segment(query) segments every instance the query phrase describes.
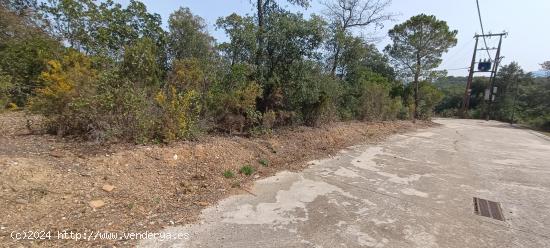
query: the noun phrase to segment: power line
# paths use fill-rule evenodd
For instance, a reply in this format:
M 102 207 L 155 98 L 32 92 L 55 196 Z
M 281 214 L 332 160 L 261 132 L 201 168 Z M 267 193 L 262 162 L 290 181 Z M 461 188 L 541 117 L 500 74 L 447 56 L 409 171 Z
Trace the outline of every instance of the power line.
M 471 68 L 468 67 L 463 67 L 465 68 L 460 68 L 446 69 L 441 69 L 444 70 L 450 71 L 457 70 L 467 70 Z
M 447 57 L 441 65 L 440 67 L 455 67 L 452 65 L 456 64 L 457 61 L 464 59 L 465 54 L 464 53 L 465 49 L 470 47 L 471 43 L 472 45 L 473 40 L 469 40 L 467 43 L 463 44 L 460 48 L 456 49 L 452 49 L 455 51 L 450 55 L 445 57 Z
M 479 4 L 479 0 L 476 0 L 477 9 L 478 13 L 479 20 L 481 28 L 481 30 L 483 37 L 484 44 L 486 49 L 488 49 L 488 47 L 487 42 L 485 36 L 484 28 L 482 20 L 480 8 Z M 491 57 L 489 50 L 486 50 L 487 53 L 490 60 L 492 60 Z

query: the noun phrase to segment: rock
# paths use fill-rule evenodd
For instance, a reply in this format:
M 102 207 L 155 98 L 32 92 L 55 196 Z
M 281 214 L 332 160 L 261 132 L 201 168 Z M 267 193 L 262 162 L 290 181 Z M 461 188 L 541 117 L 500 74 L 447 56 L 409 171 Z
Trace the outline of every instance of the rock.
M 21 204 L 28 204 L 28 201 L 24 199 L 19 198 L 15 200 L 16 203 Z
M 100 208 L 104 206 L 105 206 L 105 202 L 102 200 L 94 200 L 89 202 L 89 206 L 93 208 L 94 209 Z
M 64 156 L 64 154 L 62 152 L 58 151 L 54 151 L 56 150 L 52 151 L 48 154 L 53 157 L 60 158 Z
M 204 207 L 208 206 L 210 204 L 207 202 L 195 202 L 196 205 Z
M 84 172 L 81 172 L 80 175 L 84 177 L 91 177 L 92 176 L 91 172 L 86 172 L 88 171 Z
M 179 159 L 178 158 L 177 154 L 174 154 L 173 159 L 175 160 Z
M 105 184 L 104 186 L 103 184 L 102 190 L 103 190 L 107 192 L 112 192 L 115 188 L 115 186 L 107 184 Z

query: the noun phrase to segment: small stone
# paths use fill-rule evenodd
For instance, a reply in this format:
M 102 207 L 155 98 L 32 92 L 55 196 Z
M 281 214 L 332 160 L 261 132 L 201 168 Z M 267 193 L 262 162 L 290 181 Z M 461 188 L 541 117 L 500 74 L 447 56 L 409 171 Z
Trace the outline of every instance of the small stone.
M 54 151 L 56 150 L 52 151 L 48 154 L 53 157 L 60 158 L 64 156 L 63 153 L 59 152 L 61 151 Z
M 105 184 L 104 186 L 103 184 L 102 190 L 107 191 L 105 192 L 110 192 L 114 190 L 115 188 L 115 186 L 109 184 Z
M 204 207 L 208 206 L 210 204 L 207 202 L 195 202 L 196 205 Z
M 94 209 L 100 208 L 104 206 L 105 204 L 106 203 L 102 200 L 94 200 L 89 202 L 89 206 L 93 208 Z
M 27 204 L 28 202 L 28 201 L 24 199 L 19 198 L 15 200 L 16 203 L 21 204 Z
M 89 172 L 81 172 L 80 175 L 86 177 L 91 177 L 92 174 Z
M 177 154 L 174 154 L 173 159 L 175 160 L 179 159 L 178 158 Z

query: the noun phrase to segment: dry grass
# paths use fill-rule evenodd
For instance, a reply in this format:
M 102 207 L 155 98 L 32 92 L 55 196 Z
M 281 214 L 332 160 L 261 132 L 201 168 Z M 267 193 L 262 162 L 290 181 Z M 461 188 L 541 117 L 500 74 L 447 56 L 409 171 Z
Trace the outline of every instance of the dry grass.
M 407 121 L 371 123 L 355 122 L 334 123 L 320 128 L 297 127 L 278 130 L 271 135 L 255 138 L 224 136 L 206 136 L 195 142 L 181 142 L 168 146 L 155 145 L 139 146 L 124 144 L 95 144 L 63 139 L 54 136 L 29 134 L 25 127 L 25 118 L 21 112 L 0 115 L 0 193 L 0 224 L 3 228 L 0 232 L 0 243 L 8 246 L 31 245 L 29 241 L 18 243 L 10 238 L 9 233 L 13 231 L 32 230 L 48 230 L 54 232 L 68 230 L 82 232 L 99 231 L 122 232 L 152 232 L 171 225 L 180 225 L 196 221 L 200 210 L 231 194 L 246 192 L 246 188 L 253 180 L 271 175 L 282 170 L 298 171 L 306 167 L 308 161 L 328 156 L 343 148 L 360 143 L 378 141 L 391 134 L 434 125 L 426 122 L 411 123 Z M 134 241 L 65 241 L 34 241 L 33 244 L 41 247 L 113 245 L 117 247 L 132 246 Z M 254 168 L 254 173 L 249 176 L 237 172 L 244 164 Z M 92 210 L 89 202 L 100 199 L 106 206 Z M 228 170 L 235 172 L 234 177 L 225 178 L 223 174 Z M 110 184 L 115 187 L 111 192 L 101 189 Z M 261 160 L 269 161 L 269 166 L 262 166 Z

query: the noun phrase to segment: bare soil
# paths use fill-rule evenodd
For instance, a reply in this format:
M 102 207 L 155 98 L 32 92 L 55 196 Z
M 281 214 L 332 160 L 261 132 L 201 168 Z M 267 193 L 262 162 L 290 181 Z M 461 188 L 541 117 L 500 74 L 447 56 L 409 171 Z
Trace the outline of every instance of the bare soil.
M 390 135 L 435 125 L 430 122 L 418 122 L 402 121 L 369 123 L 363 122 L 339 122 L 316 128 L 298 126 L 275 130 L 272 134 L 251 138 L 217 135 L 206 135 L 193 142 L 182 142 L 166 145 L 97 144 L 43 134 L 33 134 L 27 127 L 27 119 L 40 120 L 37 116 L 30 117 L 21 112 L 0 114 L 0 247 L 127 247 L 135 244 L 136 240 L 93 240 L 89 241 L 57 240 L 57 231 L 71 231 L 88 234 L 92 231 L 127 232 L 153 232 L 172 225 L 180 225 L 195 222 L 202 209 L 232 194 L 248 194 L 248 188 L 253 180 L 271 175 L 282 170 L 298 171 L 308 166 L 308 161 L 329 156 L 346 147 L 367 142 L 376 142 Z M 13 240 L 10 234 L 24 231 L 51 231 L 51 240 Z M 244 165 L 249 165 L 256 170 L 249 177 L 238 172 Z M 229 169 L 236 175 L 232 178 L 225 178 L 222 173 Z

